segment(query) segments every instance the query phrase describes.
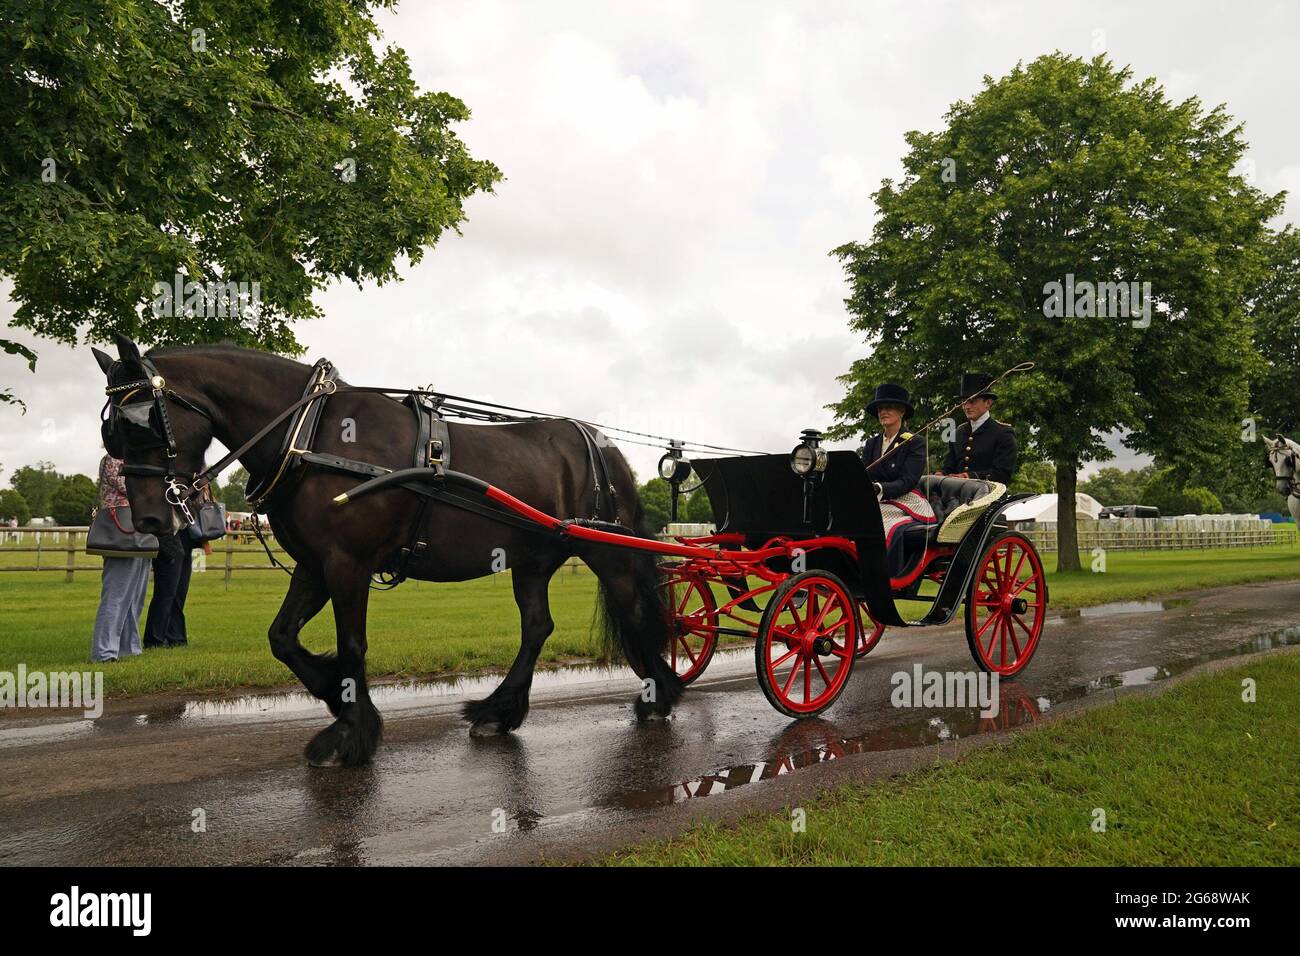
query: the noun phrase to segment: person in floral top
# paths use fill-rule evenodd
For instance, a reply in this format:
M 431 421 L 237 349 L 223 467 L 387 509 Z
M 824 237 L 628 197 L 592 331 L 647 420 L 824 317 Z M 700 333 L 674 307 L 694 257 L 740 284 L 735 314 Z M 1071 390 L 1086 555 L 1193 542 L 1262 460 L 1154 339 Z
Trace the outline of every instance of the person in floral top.
M 122 656 L 137 655 L 142 651 L 139 626 L 149 579 L 150 557 L 104 557 L 100 601 L 92 636 L 91 660 L 95 662 L 113 662 Z M 121 473 L 122 461 L 106 454 L 100 461 L 98 489 L 99 508 L 129 508 L 124 479 Z M 120 516 L 128 518 L 128 511 Z

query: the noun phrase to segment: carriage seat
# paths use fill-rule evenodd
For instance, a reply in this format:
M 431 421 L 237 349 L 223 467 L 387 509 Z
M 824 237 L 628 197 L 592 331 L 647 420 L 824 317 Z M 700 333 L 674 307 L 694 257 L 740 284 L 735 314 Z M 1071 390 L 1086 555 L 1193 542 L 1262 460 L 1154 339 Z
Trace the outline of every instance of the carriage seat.
M 917 491 L 928 499 L 938 521 L 930 529 L 930 540 L 945 543 L 957 542 L 971 524 L 991 505 L 1005 494 L 1005 486 L 996 482 L 979 479 L 967 479 L 945 476 L 927 475 L 920 478 Z

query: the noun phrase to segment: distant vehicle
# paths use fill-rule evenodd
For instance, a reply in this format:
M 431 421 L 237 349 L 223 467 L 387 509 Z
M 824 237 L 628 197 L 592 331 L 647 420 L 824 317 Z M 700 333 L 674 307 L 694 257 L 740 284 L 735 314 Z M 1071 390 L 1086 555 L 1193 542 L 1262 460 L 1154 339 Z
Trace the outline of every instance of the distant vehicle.
M 1160 518 L 1159 509 L 1153 506 L 1129 505 L 1103 507 L 1099 515 L 1099 519 L 1105 519 L 1115 517 L 1140 518 Z

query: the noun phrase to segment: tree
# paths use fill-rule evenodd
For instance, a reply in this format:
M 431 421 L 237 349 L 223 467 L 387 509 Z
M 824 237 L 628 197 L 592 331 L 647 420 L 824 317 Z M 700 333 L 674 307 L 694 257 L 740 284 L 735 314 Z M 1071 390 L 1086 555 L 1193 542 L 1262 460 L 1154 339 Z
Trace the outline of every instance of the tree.
M 1179 483 L 1180 476 L 1174 468 L 1161 468 L 1151 473 L 1142 494 L 1140 504 L 1158 507 L 1162 516 L 1177 516 L 1187 514 L 1222 513 L 1223 507 L 1217 496 L 1204 486 L 1184 485 Z
M 1055 468 L 1048 462 L 1038 461 L 1021 462 L 1007 489 L 1012 493 L 1020 493 L 1043 494 L 1051 493 L 1054 487 Z
M 219 499 L 225 506 L 228 512 L 249 512 L 253 510 L 251 505 L 244 496 L 244 489 L 247 485 L 249 478 L 248 471 L 241 466 L 230 473 L 225 485 L 220 488 Z
M 1102 438 L 1119 429 L 1127 446 L 1203 472 L 1227 443 L 1238 440 L 1252 361 L 1252 330 L 1244 300 L 1260 273 L 1265 222 L 1280 210 L 1282 195 L 1267 197 L 1233 172 L 1248 145 L 1222 106 L 1205 112 L 1196 98 L 1172 104 L 1154 78 L 1131 84 L 1131 73 L 1100 56 L 1088 61 L 1055 52 L 986 82 L 974 99 L 954 103 L 938 133 L 910 132 L 902 182 L 885 181 L 874 197 L 879 210 L 871 241 L 836 248 L 849 278 L 851 326 L 877 348 L 844 376 L 847 397 L 833 407 L 849 434 L 859 427 L 870 386 L 888 376 L 909 386 L 926 417 L 947 408 L 961 370 L 997 372 L 1029 359 L 1038 367 L 1002 382 L 996 416 L 1013 421 L 1026 450 L 1055 464 L 1057 493 L 1072 501 L 1081 464 L 1112 458 Z M 1074 512 L 1065 508 L 1059 526 L 1058 569 L 1080 569 Z
M 1254 323 L 1254 346 L 1262 367 L 1251 384 L 1251 407 L 1257 414 L 1259 432 L 1282 433 L 1294 438 L 1300 430 L 1300 403 L 1295 400 L 1296 370 L 1300 368 L 1300 233 L 1288 226 L 1283 232 L 1272 235 L 1267 249 L 1266 267 L 1261 281 L 1254 293 L 1251 311 Z
M 1104 506 L 1130 505 L 1139 503 L 1148 482 L 1157 469 L 1153 464 L 1137 471 L 1127 471 L 1114 467 L 1106 467 L 1101 469 L 1091 478 L 1079 484 L 1079 491 L 1090 495 Z
M 7 125 L 0 152 L 0 273 L 13 281 L 14 325 L 63 342 L 107 339 L 113 330 L 153 344 L 227 340 L 288 353 L 299 349 L 289 322 L 319 315 L 311 294 L 336 279 L 383 282 L 397 278 L 396 261 L 419 262 L 426 248 L 465 219 L 463 201 L 502 178 L 493 163 L 473 159 L 451 128 L 471 115 L 463 103 L 448 93 L 418 91 L 405 53 L 395 46 L 376 53 L 373 9 L 393 6 L 392 0 L 298 0 L 284 5 L 241 0 L 181 0 L 170 4 L 124 0 L 0 0 L 0 93 Z M 29 351 L 2 340 L 3 349 L 35 361 Z M 179 281 L 182 296 L 162 299 Z
M 2 489 L 0 493 L 0 522 L 5 522 L 10 517 L 16 517 L 19 525 L 27 525 L 32 517 L 31 508 L 21 493 L 12 489 Z
M 64 477 L 55 471 L 53 463 L 48 461 L 40 461 L 34 466 L 25 466 L 17 469 L 10 477 L 10 486 L 20 493 L 29 506 L 33 515 L 43 517 L 51 514 L 51 497 Z
M 92 510 L 96 507 L 98 499 L 96 483 L 86 475 L 74 474 L 65 477 L 60 481 L 52 496 L 50 504 L 50 512 L 58 525 L 71 526 L 84 526 L 90 523 Z

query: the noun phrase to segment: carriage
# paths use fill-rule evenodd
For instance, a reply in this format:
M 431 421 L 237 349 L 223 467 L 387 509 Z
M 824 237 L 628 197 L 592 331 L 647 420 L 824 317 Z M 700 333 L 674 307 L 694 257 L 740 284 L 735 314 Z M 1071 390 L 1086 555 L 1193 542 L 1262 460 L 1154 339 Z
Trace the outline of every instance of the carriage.
M 815 432 L 807 431 L 792 454 L 696 460 L 690 463 L 712 505 L 716 529 L 711 535 L 674 538 L 683 549 L 660 566 L 672 627 L 669 661 L 684 684 L 699 678 L 723 641 L 753 640 L 758 681 L 773 708 L 792 717 L 812 716 L 831 706 L 846 687 L 854 662 L 877 646 L 886 628 L 946 624 L 964 604 L 967 643 L 977 667 L 1009 679 L 1027 667 L 1041 636 L 1049 596 L 1040 557 L 1029 539 L 1007 527 L 1002 512 L 1025 495 L 1009 495 L 999 482 L 925 475 L 918 491 L 927 498 L 937 519 L 932 523 L 911 523 L 896 529 L 908 540 L 887 543 L 880 508 L 862 460 L 855 452 L 820 449 Z M 660 472 L 677 486 L 686 472 L 666 459 Z M 896 602 L 921 603 L 924 613 L 907 619 Z M 886 544 L 902 548 L 903 562 L 891 569 Z

